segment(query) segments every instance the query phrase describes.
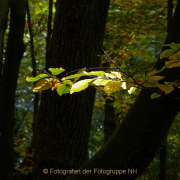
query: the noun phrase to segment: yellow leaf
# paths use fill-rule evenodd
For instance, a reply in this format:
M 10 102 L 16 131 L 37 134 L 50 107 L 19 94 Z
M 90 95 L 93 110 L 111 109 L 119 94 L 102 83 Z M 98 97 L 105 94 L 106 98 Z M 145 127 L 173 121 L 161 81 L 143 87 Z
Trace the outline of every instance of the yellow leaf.
M 124 89 L 128 90 L 135 85 L 133 83 L 123 82 L 122 87 Z
M 44 79 L 41 79 L 41 80 L 37 82 L 33 90 L 33 92 L 38 92 L 42 90 L 46 90 L 52 87 L 52 86 L 51 82 L 53 81 L 47 78 Z
M 137 89 L 135 87 L 131 87 L 128 91 L 129 94 L 131 94 Z
M 121 79 L 124 73 L 120 72 L 116 72 L 112 71 L 111 74 L 119 79 Z
M 53 91 L 59 87 L 64 85 L 62 84 L 64 83 L 61 83 L 58 81 L 56 82 L 52 85 L 51 90 Z
M 148 73 L 148 77 L 149 76 L 156 74 L 156 73 L 157 72 L 155 68 L 154 70 Z
M 179 51 L 174 54 L 170 56 L 169 57 L 170 60 L 180 60 L 180 51 Z
M 111 73 L 105 73 L 105 75 L 106 77 L 114 79 L 115 78 L 122 79 L 120 78 L 124 75 L 123 74 L 122 72 L 116 72 L 112 71 Z
M 112 80 L 102 79 L 96 79 L 92 84 L 93 85 L 95 85 L 100 86 L 98 85 L 104 86 L 110 81 Z
M 160 80 L 164 78 L 166 76 L 149 76 L 151 77 L 147 77 L 141 78 L 136 80 L 137 83 L 141 84 L 145 82 L 155 82 Z
M 172 85 L 168 84 L 167 85 L 165 84 L 159 84 L 156 86 L 160 87 L 158 88 L 165 92 L 165 94 L 168 94 L 174 90 L 174 87 Z
M 124 89 L 128 90 L 132 87 L 134 86 L 134 80 L 132 78 L 128 78 L 127 80 L 126 78 L 126 82 L 123 82 L 122 87 Z
M 175 62 L 167 67 L 168 68 L 180 67 L 180 62 L 174 61 L 175 60 L 171 61 L 167 61 L 166 64 L 169 64 L 173 62 L 173 61 Z
M 112 81 L 108 82 L 104 87 L 104 91 L 108 94 L 108 96 L 112 94 L 113 92 L 118 91 L 122 88 L 122 86 L 121 88 L 122 83 L 118 81 Z
M 158 81 L 164 78 L 166 76 L 152 76 L 144 78 L 147 80 L 145 81 L 151 82 Z

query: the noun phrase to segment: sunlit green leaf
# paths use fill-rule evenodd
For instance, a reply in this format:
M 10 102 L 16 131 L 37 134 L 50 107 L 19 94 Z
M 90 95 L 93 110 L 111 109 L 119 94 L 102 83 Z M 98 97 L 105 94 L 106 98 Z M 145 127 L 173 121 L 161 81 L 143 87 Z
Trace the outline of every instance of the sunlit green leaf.
M 98 86 L 100 85 L 104 86 L 110 81 L 112 80 L 101 79 L 97 79 L 92 83 Z
M 87 75 L 91 75 L 104 77 L 105 76 L 105 72 L 101 71 L 94 71 L 87 73 Z
M 57 92 L 60 96 L 64 94 L 66 94 L 70 92 L 70 88 L 68 86 L 64 85 L 62 86 L 61 86 L 57 88 Z
M 72 94 L 72 93 L 81 91 L 87 88 L 92 81 L 94 81 L 94 79 L 85 79 L 87 80 L 82 80 L 74 84 L 71 89 L 70 94 Z
M 50 68 L 47 70 L 51 71 L 52 75 L 57 75 L 65 71 L 64 69 L 60 67 L 61 68 Z
M 68 76 L 62 79 L 63 80 L 69 79 L 73 79 L 78 77 L 87 76 L 87 74 L 83 73 L 78 73 L 80 74 L 76 74 Z
M 49 75 L 45 74 L 41 74 L 35 77 L 32 77 L 25 79 L 29 82 L 34 82 L 39 80 L 43 78 L 49 77 Z

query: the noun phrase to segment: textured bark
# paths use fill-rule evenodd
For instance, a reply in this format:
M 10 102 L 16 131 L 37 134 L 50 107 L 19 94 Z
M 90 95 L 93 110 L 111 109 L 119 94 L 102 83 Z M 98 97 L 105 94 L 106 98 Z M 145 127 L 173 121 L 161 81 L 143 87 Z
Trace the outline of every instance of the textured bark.
M 180 100 L 175 99 L 165 96 L 163 96 L 157 99 L 151 99 L 150 96 L 153 92 L 146 90 L 142 90 L 121 124 L 110 139 L 99 152 L 80 168 L 81 173 L 83 169 L 93 170 L 92 171 L 91 175 L 83 175 L 83 173 L 77 175 L 73 175 L 67 178 L 69 180 L 80 180 L 84 179 L 89 180 L 115 179 L 128 180 L 133 180 L 140 175 L 147 167 L 153 159 L 158 148 L 161 142 L 166 135 L 175 117 L 180 109 Z M 167 37 L 165 44 L 168 44 L 173 42 L 180 43 L 180 0 L 178 2 L 172 24 Z M 180 68 L 174 68 L 163 71 L 160 75 L 165 75 L 165 79 L 163 81 L 170 82 L 180 78 Z M 94 174 L 94 168 L 105 170 L 124 170 L 125 174 L 117 175 L 111 175 L 103 174 L 101 171 L 100 174 Z M 165 59 L 158 61 L 155 68 L 160 69 L 164 64 Z M 171 96 L 180 97 L 180 92 L 176 87 Z M 132 170 L 132 174 L 127 170 Z M 163 50 L 166 48 L 164 46 Z
M 114 132 L 116 128 L 116 121 L 115 110 L 113 106 L 110 104 L 112 104 L 114 100 L 106 99 L 106 103 L 104 107 L 105 109 L 105 113 L 104 128 L 104 141 L 107 142 L 107 140 L 111 137 Z
M 75 169 L 79 168 L 87 159 L 88 144 L 94 101 L 95 89 L 90 88 L 79 93 L 75 93 L 71 95 L 67 94 L 61 97 L 55 92 L 47 91 L 43 92 L 39 111 L 37 129 L 37 134 L 35 152 L 34 179 L 63 179 L 67 177 L 67 175 L 63 175 L 50 173 L 50 168 L 65 170 L 74 168 Z M 64 0 L 57 0 L 55 19 L 52 37 L 50 55 L 51 59 L 47 60 L 46 65 L 47 68 L 52 67 L 63 67 L 67 72 L 84 67 L 95 67 L 100 65 L 100 59 L 96 56 L 101 53 L 101 51 L 106 21 L 109 5 L 109 0 L 89 0 L 85 1 L 81 0 L 74 0 L 70 1 Z M 48 174 L 43 174 L 43 169 L 48 168 Z
M 23 43 L 23 38 L 25 22 L 25 0 L 19 0 L 17 1 L 12 1 L 11 8 L 10 25 L 10 29 L 8 37 L 7 47 L 6 51 L 4 67 L 3 69 L 2 86 L 0 94 L 0 134 L 1 132 L 0 141 L 0 179 L 7 180 L 13 180 L 14 164 L 14 141 L 13 143 L 14 134 L 13 130 L 14 126 L 14 115 L 15 93 L 20 63 L 22 57 L 25 50 L 25 47 Z

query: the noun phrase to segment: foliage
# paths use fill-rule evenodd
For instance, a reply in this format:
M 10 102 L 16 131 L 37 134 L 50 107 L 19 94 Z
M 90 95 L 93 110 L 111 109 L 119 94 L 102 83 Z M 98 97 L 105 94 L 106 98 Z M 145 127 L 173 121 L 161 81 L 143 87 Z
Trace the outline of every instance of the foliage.
M 104 88 L 100 88 L 109 96 L 113 93 L 123 88 L 124 89 L 128 90 L 129 93 L 132 93 L 134 88 L 139 88 L 137 87 L 146 88 L 150 88 L 151 91 L 156 91 L 151 88 L 158 88 L 160 89 L 151 95 L 152 99 L 158 98 L 162 94 L 166 95 L 170 93 L 174 90 L 174 86 L 180 87 L 179 79 L 174 82 L 164 82 L 164 84 L 159 84 L 159 80 L 165 79 L 165 76 L 158 76 L 158 74 L 167 68 L 180 67 L 180 59 L 178 55 L 180 52 L 180 44 L 174 44 L 168 45 L 171 49 L 166 50 L 161 53 L 160 58 L 168 58 L 163 67 L 159 70 L 154 70 L 148 73 L 146 77 L 137 78 L 133 75 L 137 73 L 133 71 L 132 75 L 129 75 L 123 70 L 117 66 L 118 71 L 111 71 L 110 73 L 106 73 L 103 71 L 95 71 L 87 72 L 86 69 L 80 71 L 76 74 L 61 78 L 56 78 L 56 76 L 51 76 L 53 75 L 57 75 L 61 74 L 65 70 L 61 68 L 51 68 L 47 69 L 53 74 L 51 75 L 49 73 L 39 75 L 33 78 L 27 78 L 27 81 L 32 82 L 42 79 L 34 86 L 33 92 L 38 92 L 41 90 L 46 90 L 51 88 L 52 91 L 56 89 L 59 95 L 62 95 L 70 92 L 70 94 L 81 91 L 85 89 L 89 86 L 94 86 L 98 88 L 104 86 Z M 78 79 L 86 75 L 88 79 L 80 80 Z M 108 59 L 116 65 L 116 63 L 105 53 L 107 55 Z M 48 76 L 50 78 L 44 78 Z M 68 80 L 72 78 L 74 80 Z

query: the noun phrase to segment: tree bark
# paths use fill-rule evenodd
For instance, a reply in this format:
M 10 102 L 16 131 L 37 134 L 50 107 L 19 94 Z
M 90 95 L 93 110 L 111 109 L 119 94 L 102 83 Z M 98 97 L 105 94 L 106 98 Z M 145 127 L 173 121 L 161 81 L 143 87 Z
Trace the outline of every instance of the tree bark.
M 7 0 L 1 0 L 0 3 L 0 84 L 2 80 L 1 77 L 2 79 L 3 60 L 3 52 L 4 40 L 4 36 L 7 26 L 8 15 L 9 9 L 9 1 Z
M 25 48 L 23 41 L 24 28 L 25 24 L 25 0 L 19 0 L 17 1 L 12 1 L 11 8 L 10 24 L 10 28 L 8 38 L 5 60 L 3 71 L 2 83 L 1 87 L 0 98 L 0 134 L 1 132 L 0 141 L 0 179 L 7 180 L 13 180 L 14 164 L 14 144 L 13 140 L 14 136 L 14 115 L 15 93 L 17 82 L 20 63 L 22 58 Z
M 84 179 L 89 180 L 93 179 L 94 180 L 110 179 L 132 180 L 136 179 L 147 167 L 153 159 L 158 148 L 161 142 L 166 135 L 175 117 L 180 109 L 180 100 L 175 99 L 165 96 L 163 96 L 157 99 L 150 99 L 152 92 L 147 90 L 142 90 L 133 105 L 130 109 L 125 118 L 108 142 L 104 146 L 101 150 L 86 163 L 80 168 L 81 172 L 85 169 L 92 170 L 92 173 L 89 175 L 79 174 L 68 177 L 67 180 L 80 180 Z M 178 1 L 173 20 L 172 24 L 165 42 L 165 44 L 173 43 L 180 43 L 180 1 Z M 171 69 L 167 69 L 160 74 L 164 76 L 163 82 L 170 82 L 175 80 L 180 79 L 180 68 L 173 68 Z M 120 171 L 114 171 L 121 174 L 116 175 L 112 175 L 112 173 L 108 176 L 107 174 L 103 174 L 103 172 L 97 172 L 96 171 L 94 175 L 94 170 L 118 170 Z M 162 59 L 157 62 L 155 69 L 160 69 L 165 63 L 166 59 Z M 170 95 L 174 97 L 180 97 L 180 93 L 177 87 Z M 163 47 L 164 51 L 167 47 Z
M 108 99 L 107 98 L 105 102 L 106 104 L 104 106 L 105 110 L 105 114 L 104 127 L 104 141 L 107 142 L 110 137 L 111 137 L 114 132 L 116 128 L 116 121 L 115 110 L 113 106 L 111 105 L 114 101 L 115 100 Z
M 38 118 L 37 126 L 34 169 L 34 179 L 64 179 L 69 175 L 65 175 L 50 173 L 50 168 L 65 170 L 74 168 L 75 169 L 79 168 L 87 159 L 88 155 L 88 142 L 94 102 L 95 91 L 92 87 L 80 93 L 75 93 L 71 95 L 67 94 L 60 97 L 56 92 L 46 91 L 42 93 L 41 101 Z M 101 51 L 109 5 L 109 0 L 89 0 L 85 1 L 81 0 L 74 0 L 70 1 L 62 0 L 57 0 L 56 7 L 56 12 L 51 44 L 50 55 L 51 59 L 47 60 L 46 65 L 47 68 L 52 67 L 63 67 L 67 72 L 85 67 L 95 67 L 100 65 L 100 59 L 96 56 L 101 53 Z M 43 174 L 43 169 L 47 168 L 48 172 L 47 174 Z
M 167 178 L 167 139 L 168 131 L 164 141 L 162 147 L 161 145 L 160 154 L 160 158 L 159 156 L 160 160 L 160 180 L 167 180 L 168 176 Z M 173 17 L 173 0 L 168 0 L 167 21 L 167 31 L 171 30 L 170 29 Z

